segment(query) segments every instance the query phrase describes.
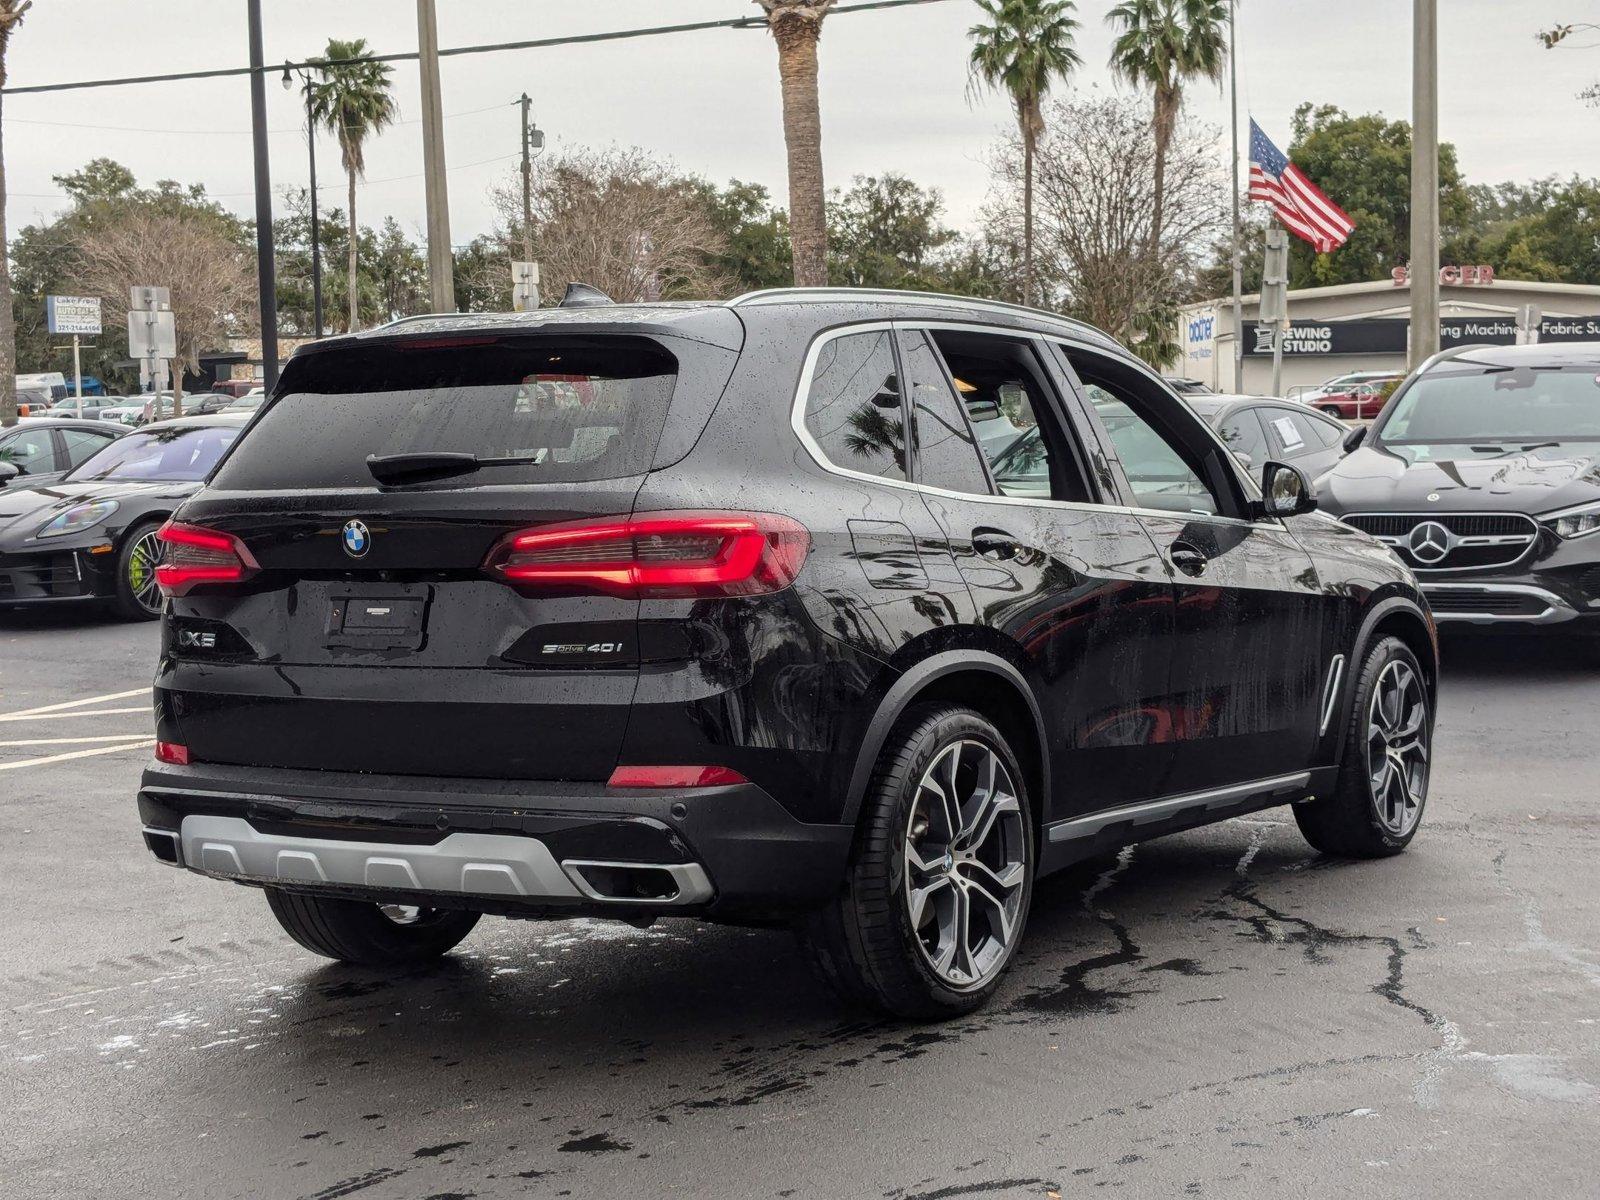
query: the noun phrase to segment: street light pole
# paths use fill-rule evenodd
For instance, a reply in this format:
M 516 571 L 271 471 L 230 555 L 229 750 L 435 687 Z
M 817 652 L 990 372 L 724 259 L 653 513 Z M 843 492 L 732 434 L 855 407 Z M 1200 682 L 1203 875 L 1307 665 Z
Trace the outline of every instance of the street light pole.
M 1410 365 L 1413 369 L 1439 350 L 1439 239 L 1437 65 L 1437 0 L 1414 0 L 1413 126 L 1412 130 L 1410 294 Z
M 422 101 L 422 122 L 430 295 L 433 312 L 456 311 L 453 284 L 453 264 L 445 171 L 436 14 L 434 0 L 417 0 L 419 58 Z
M 250 88 L 254 163 L 258 288 L 264 383 L 267 390 L 272 390 L 278 379 L 278 350 L 275 271 L 271 191 L 265 101 L 261 11 L 261 0 L 246 0 L 250 67 Z

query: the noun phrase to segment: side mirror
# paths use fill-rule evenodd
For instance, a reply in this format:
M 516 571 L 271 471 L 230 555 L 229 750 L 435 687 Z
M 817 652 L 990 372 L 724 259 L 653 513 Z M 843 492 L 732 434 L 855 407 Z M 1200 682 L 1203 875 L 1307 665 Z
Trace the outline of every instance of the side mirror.
M 1345 434 L 1342 440 L 1342 446 L 1346 453 L 1352 452 L 1364 442 L 1369 427 L 1364 425 L 1352 428 Z
M 1266 516 L 1287 517 L 1312 512 L 1319 506 L 1305 474 L 1293 465 L 1270 461 L 1263 467 L 1261 509 Z
M 0 487 L 4 487 L 15 478 L 22 474 L 21 470 L 14 462 L 0 460 Z

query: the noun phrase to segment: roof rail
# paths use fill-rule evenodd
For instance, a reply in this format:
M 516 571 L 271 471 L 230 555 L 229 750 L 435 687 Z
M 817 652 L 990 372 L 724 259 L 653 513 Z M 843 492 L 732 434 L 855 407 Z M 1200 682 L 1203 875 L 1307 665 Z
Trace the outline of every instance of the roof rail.
M 829 287 L 803 287 L 762 289 L 742 294 L 726 301 L 728 307 L 772 302 L 813 300 L 820 301 L 837 295 L 850 299 L 880 298 L 913 302 L 930 302 L 962 307 L 977 307 L 1003 312 L 1023 314 L 1068 325 L 1076 329 L 1091 332 L 1109 341 L 1109 335 L 1087 323 L 1043 309 L 993 299 L 935 292 L 878 288 Z
M 388 329 L 412 323 L 454 319 L 475 319 L 479 320 L 488 315 L 494 315 L 480 312 L 458 312 L 413 314 L 396 318 L 379 326 L 362 332 L 369 332 L 379 329 Z

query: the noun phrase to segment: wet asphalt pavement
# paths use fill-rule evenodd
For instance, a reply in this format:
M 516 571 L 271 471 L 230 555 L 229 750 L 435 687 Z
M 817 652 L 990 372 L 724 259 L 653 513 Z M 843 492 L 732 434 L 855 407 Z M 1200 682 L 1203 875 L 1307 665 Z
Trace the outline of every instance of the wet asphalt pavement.
M 1433 788 L 1423 830 L 1408 854 L 1376 864 L 1325 860 L 1310 852 L 1284 810 L 1142 845 L 1042 884 L 1021 959 L 991 1011 L 941 1027 L 906 1027 L 840 1010 L 810 978 L 786 935 L 663 922 L 647 931 L 593 921 L 536 924 L 487 919 L 447 962 L 397 978 L 320 963 L 280 934 L 259 893 L 160 867 L 140 845 L 132 799 L 151 728 L 140 689 L 150 678 L 156 629 L 93 620 L 0 615 L 0 1196 L 339 1197 L 659 1196 L 916 1198 L 1123 1195 L 1594 1196 L 1600 1155 L 1600 669 L 1558 646 L 1449 644 Z

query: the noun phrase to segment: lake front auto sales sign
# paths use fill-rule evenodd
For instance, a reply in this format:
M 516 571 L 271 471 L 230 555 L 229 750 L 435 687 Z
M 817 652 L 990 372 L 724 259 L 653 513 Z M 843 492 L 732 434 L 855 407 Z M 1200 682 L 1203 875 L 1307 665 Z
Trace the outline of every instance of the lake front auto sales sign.
M 101 301 L 95 297 L 52 296 L 47 296 L 47 329 L 50 334 L 63 335 L 85 335 L 92 336 L 101 334 Z

